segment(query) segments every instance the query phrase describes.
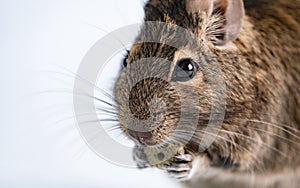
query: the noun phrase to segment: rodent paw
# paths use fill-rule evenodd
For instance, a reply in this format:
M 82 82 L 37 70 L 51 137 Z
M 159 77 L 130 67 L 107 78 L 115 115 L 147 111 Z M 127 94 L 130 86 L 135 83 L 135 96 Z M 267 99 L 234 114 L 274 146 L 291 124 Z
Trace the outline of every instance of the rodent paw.
M 184 154 L 182 155 L 178 155 L 176 156 L 168 162 L 163 165 L 163 170 L 164 168 L 169 175 L 169 176 L 176 179 L 180 181 L 188 180 L 190 176 L 191 168 L 192 170 L 192 165 L 193 157 L 189 154 Z
M 137 166 L 137 168 L 141 169 L 150 167 L 150 166 L 147 161 L 147 157 L 145 153 L 144 152 L 143 148 L 136 146 L 135 146 L 133 150 L 133 159 Z

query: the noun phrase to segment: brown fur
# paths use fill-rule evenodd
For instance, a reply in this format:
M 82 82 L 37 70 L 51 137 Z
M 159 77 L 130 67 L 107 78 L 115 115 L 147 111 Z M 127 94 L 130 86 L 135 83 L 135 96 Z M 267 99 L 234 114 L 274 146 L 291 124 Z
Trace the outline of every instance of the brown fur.
M 139 119 L 147 119 L 150 113 L 147 102 L 156 97 L 165 99 L 167 112 L 165 117 L 157 115 L 155 122 L 158 118 L 161 123 L 153 130 L 151 143 L 156 144 L 161 142 L 175 130 L 180 117 L 180 105 L 186 105 L 190 108 L 199 108 L 201 112 L 198 125 L 199 131 L 186 147 L 189 151 L 207 158 L 210 165 L 218 168 L 225 169 L 227 173 L 238 174 L 261 174 L 273 176 L 280 173 L 284 169 L 290 173 L 294 171 L 300 179 L 300 85 L 300 2 L 293 0 L 248 0 L 244 1 L 246 10 L 246 16 L 239 37 L 226 46 L 220 48 L 214 44 L 214 34 L 210 33 L 213 25 L 222 21 L 222 13 L 208 19 L 205 15 L 188 13 L 185 8 L 185 1 L 169 0 L 162 1 L 150 0 L 145 7 L 145 21 L 161 21 L 187 28 L 197 36 L 197 41 L 186 44 L 185 39 L 170 35 L 171 27 L 158 31 L 154 31 L 148 26 L 143 28 L 129 54 L 129 65 L 142 58 L 157 57 L 166 59 L 159 61 L 147 61 L 148 68 L 137 65 L 135 69 L 121 72 L 116 85 L 116 99 L 119 104 L 119 116 L 121 127 L 125 133 L 132 126 L 138 127 L 126 116 L 129 112 Z M 215 63 L 219 64 L 223 73 L 226 86 L 226 114 L 218 137 L 205 153 L 198 153 L 195 148 L 201 136 L 201 132 L 207 124 L 210 113 L 213 95 L 211 81 L 206 79 L 206 75 L 211 73 L 210 66 Z M 181 84 L 174 82 L 166 83 L 160 80 L 148 79 L 137 85 L 135 89 L 131 90 L 136 80 L 145 75 L 158 76 L 170 81 L 170 76 L 176 55 L 179 53 L 188 54 L 201 65 L 201 70 L 192 81 Z M 199 97 L 199 107 L 192 104 L 181 104 L 179 98 L 189 98 L 189 91 L 196 86 Z M 166 41 L 175 39 L 178 43 L 182 42 L 183 46 L 181 50 L 165 45 Z M 162 44 L 148 43 L 140 43 L 146 35 L 159 39 Z M 155 112 L 163 112 L 157 101 L 156 105 Z M 278 183 L 278 187 L 284 187 L 288 184 Z M 185 95 L 173 89 L 178 87 Z M 129 108 L 124 108 L 129 99 Z M 205 74 L 200 72 L 207 70 Z M 150 127 L 154 125 L 144 125 Z M 235 143 L 225 141 L 230 140 Z

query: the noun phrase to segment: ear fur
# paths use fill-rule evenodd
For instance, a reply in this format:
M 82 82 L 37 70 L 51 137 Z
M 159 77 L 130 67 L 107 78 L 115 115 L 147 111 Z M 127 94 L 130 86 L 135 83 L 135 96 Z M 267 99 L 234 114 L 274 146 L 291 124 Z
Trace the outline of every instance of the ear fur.
M 209 18 L 213 17 L 216 12 L 219 11 L 224 12 L 225 21 L 222 27 L 223 35 L 222 39 L 218 39 L 215 43 L 215 44 L 220 46 L 225 45 L 229 42 L 235 40 L 238 36 L 241 30 L 245 13 L 243 0 L 186 0 L 186 10 L 190 13 L 201 13 L 203 12 L 207 14 L 208 18 Z

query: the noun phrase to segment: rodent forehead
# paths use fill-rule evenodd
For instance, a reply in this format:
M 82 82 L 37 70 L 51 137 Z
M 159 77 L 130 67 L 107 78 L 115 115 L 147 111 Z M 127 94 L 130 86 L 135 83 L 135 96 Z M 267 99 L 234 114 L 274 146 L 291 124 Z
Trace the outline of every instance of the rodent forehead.
M 154 76 L 155 74 L 160 77 L 159 73 L 157 73 L 163 71 L 158 69 L 165 69 L 163 78 L 169 81 L 170 81 L 171 70 L 173 69 L 173 61 L 176 50 L 174 47 L 169 46 L 165 44 L 155 43 L 135 43 L 130 50 L 128 56 L 128 62 L 129 66 L 133 66 L 140 70 L 135 74 L 143 74 L 143 75 L 147 74 L 148 70 L 153 73 L 148 73 Z M 130 74 L 135 75 L 131 70 Z M 131 75 L 126 75 L 129 76 Z
M 152 57 L 165 59 L 169 61 L 172 61 L 176 48 L 168 45 L 167 44 L 150 42 L 136 42 L 132 47 L 128 55 L 128 59 L 129 63 L 133 63 L 131 62 L 136 61 L 143 58 L 150 58 Z

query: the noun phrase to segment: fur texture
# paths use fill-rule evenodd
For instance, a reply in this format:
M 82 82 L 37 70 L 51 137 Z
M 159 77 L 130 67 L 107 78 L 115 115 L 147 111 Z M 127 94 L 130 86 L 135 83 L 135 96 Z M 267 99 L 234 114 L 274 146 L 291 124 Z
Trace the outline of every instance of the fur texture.
M 156 21 L 165 22 L 169 25 L 158 30 L 151 28 L 151 24 L 145 24 L 128 55 L 128 68 L 122 71 L 115 87 L 116 99 L 119 105 L 119 119 L 122 130 L 131 137 L 128 133 L 128 129 L 140 130 L 147 129 L 152 135 L 145 144 L 155 145 L 160 143 L 175 132 L 180 136 L 172 141 L 180 143 L 185 139 L 185 134 L 189 129 L 189 122 L 185 121 L 187 129 L 177 130 L 176 127 L 183 113 L 186 117 L 194 116 L 187 111 L 181 113 L 182 105 L 191 111 L 196 109 L 200 111 L 197 129 L 193 137 L 186 146 L 186 151 L 192 155 L 195 160 L 188 164 L 192 168 L 188 175 L 188 181 L 184 183 L 191 187 L 220 187 L 247 187 L 299 187 L 300 183 L 300 48 L 300 2 L 293 0 L 244 0 L 246 15 L 243 20 L 243 26 L 237 38 L 221 46 L 218 42 L 226 34 L 223 25 L 227 23 L 223 9 L 215 9 L 211 15 L 200 12 L 195 13 L 187 11 L 185 1 L 179 0 L 167 0 L 163 1 L 151 0 L 145 5 L 145 21 Z M 219 97 L 218 95 L 226 95 L 226 114 L 222 125 L 213 144 L 203 152 L 198 151 L 200 141 L 205 133 L 204 129 L 209 120 L 213 101 Z M 183 83 L 173 82 L 171 76 L 177 59 L 190 58 L 199 66 L 196 76 L 190 81 Z M 212 93 L 215 82 L 209 75 L 217 74 L 213 68 L 216 64 L 220 67 L 226 88 L 226 93 Z M 176 25 L 187 29 L 195 35 L 196 39 L 187 43 L 191 39 L 188 34 L 184 37 L 174 34 L 172 25 Z M 188 102 L 194 87 L 199 97 L 199 103 L 181 103 L 179 99 L 184 98 Z M 143 125 L 135 123 L 127 114 L 132 114 L 136 118 L 142 120 L 152 119 Z M 143 42 L 145 37 L 156 38 L 160 43 Z M 177 49 L 169 45 L 171 43 L 181 44 L 181 48 Z M 195 165 L 196 159 L 203 161 Z M 159 77 L 164 79 L 154 79 L 150 77 Z M 146 74 L 149 79 L 142 79 Z M 149 58 L 141 62 L 142 58 Z

